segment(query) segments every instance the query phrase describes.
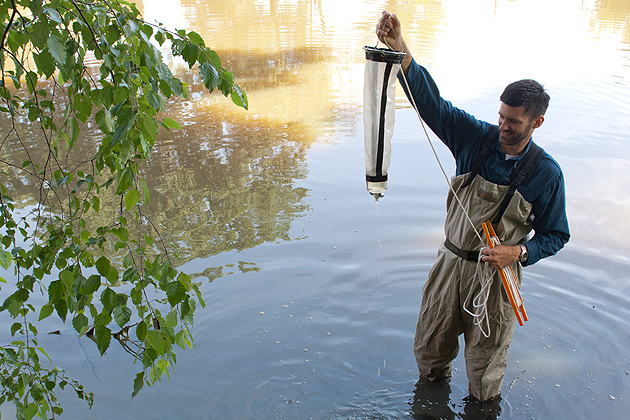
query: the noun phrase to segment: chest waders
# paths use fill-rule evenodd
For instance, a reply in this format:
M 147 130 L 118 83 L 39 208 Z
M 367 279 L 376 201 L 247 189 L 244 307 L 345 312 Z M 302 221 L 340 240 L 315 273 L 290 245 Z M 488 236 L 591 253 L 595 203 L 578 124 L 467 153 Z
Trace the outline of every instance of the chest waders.
M 459 349 L 459 335 L 464 333 L 466 366 L 470 393 L 479 400 L 486 401 L 500 393 L 507 361 L 507 351 L 514 331 L 515 315 L 501 281 L 498 271 L 494 274 L 487 306 L 491 334 L 486 338 L 473 323 L 473 318 L 461 307 L 468 293 L 477 294 L 480 289 L 479 284 L 473 284 L 479 251 L 483 245 L 466 220 L 464 210 L 480 231 L 483 222 L 491 220 L 501 243 L 505 245 L 518 245 L 532 229 L 530 215 L 533 206 L 524 199 L 517 189 L 534 169 L 543 152 L 541 148 L 532 143 L 526 155 L 522 157 L 512 172 L 509 185 L 499 185 L 485 180 L 480 174 L 480 168 L 498 137 L 498 126 L 490 126 L 489 133 L 482 142 L 479 155 L 470 172 L 454 177 L 447 201 L 447 215 L 445 223 L 446 242 L 439 247 L 437 259 L 431 269 L 423 290 L 422 303 L 415 336 L 414 351 L 421 376 L 435 382 L 450 376 L 452 360 L 457 356 Z M 520 285 L 522 271 L 519 263 L 513 263 L 512 268 Z M 457 194 L 464 208 L 454 199 L 453 190 Z

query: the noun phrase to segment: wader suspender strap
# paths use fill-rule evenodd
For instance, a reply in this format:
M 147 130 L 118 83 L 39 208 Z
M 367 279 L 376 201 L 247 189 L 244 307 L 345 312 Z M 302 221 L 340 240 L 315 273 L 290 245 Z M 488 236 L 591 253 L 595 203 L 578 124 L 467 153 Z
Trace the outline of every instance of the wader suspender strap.
M 518 186 L 527 180 L 545 151 L 532 141 L 529 149 L 526 155 L 522 157 L 513 170 L 510 176 L 510 186 L 499 207 L 498 212 L 491 222 L 496 225 L 499 222 L 511 200 Z M 460 188 L 466 188 L 480 172 L 481 167 L 492 146 L 495 144 L 499 135 L 499 127 L 495 125 L 490 125 L 482 140 L 479 153 L 471 169 L 469 176 Z
M 461 188 L 467 187 L 474 179 L 476 175 L 480 173 L 480 170 L 489 150 L 496 142 L 498 138 L 499 134 L 499 127 L 496 125 L 490 125 L 488 129 L 481 142 L 481 145 L 479 153 L 471 169 L 469 176 L 466 180 L 461 186 Z
M 377 150 L 376 171 L 376 177 L 368 177 L 367 181 L 381 182 L 387 180 L 387 176 L 383 174 L 384 144 L 385 118 L 387 99 L 387 92 L 390 74 L 393 66 L 393 62 L 387 62 L 384 74 L 380 108 L 378 140 Z

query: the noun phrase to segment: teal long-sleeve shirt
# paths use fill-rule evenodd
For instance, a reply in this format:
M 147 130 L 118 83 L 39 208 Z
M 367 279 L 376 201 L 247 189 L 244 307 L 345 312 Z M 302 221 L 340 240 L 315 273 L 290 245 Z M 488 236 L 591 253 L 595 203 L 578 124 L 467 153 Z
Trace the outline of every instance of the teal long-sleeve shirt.
M 398 76 L 407 96 L 411 94 L 423 119 L 431 129 L 450 150 L 456 161 L 457 175 L 469 173 L 480 149 L 480 144 L 491 123 L 479 120 L 442 98 L 438 88 L 428 71 L 413 60 L 407 74 L 410 92 L 406 88 L 402 74 Z M 534 232 L 533 236 L 526 244 L 530 256 L 523 266 L 531 265 L 543 258 L 553 255 L 563 247 L 570 237 L 568 222 L 566 215 L 566 203 L 563 173 L 559 165 L 546 151 L 529 179 L 517 188 L 525 200 L 532 204 L 532 225 Z M 509 177 L 518 159 L 506 159 L 506 155 L 499 149 L 499 139 L 496 143 L 482 165 L 480 175 L 486 180 L 499 185 L 509 185 Z

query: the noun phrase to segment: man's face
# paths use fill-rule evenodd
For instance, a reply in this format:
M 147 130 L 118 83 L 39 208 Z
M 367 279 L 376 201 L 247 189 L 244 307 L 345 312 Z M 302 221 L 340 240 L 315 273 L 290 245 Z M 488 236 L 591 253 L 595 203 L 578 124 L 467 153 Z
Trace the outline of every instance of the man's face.
M 543 117 L 533 118 L 526 114 L 524 106 L 515 107 L 509 106 L 501 102 L 498 121 L 500 132 L 500 145 L 511 147 L 522 145 L 524 147 L 531 136 L 534 129 L 539 127 L 542 123 Z

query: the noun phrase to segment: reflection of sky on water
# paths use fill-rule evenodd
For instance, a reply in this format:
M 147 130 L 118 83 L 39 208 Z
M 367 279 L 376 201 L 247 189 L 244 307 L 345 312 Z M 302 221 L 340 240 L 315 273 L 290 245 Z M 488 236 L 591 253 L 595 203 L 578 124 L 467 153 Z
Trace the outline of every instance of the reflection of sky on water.
M 203 5 L 182 2 L 185 18 L 154 5 L 145 10 L 149 18 L 193 26 L 226 56 L 248 91 L 252 108 L 247 114 L 279 121 L 305 123 L 318 139 L 330 138 L 328 130 L 339 130 L 341 121 L 347 121 L 351 133 L 356 122 L 352 109 L 361 105 L 363 76 L 363 45 L 374 44 L 373 26 L 383 8 L 395 12 L 403 23 L 405 37 L 417 60 L 430 69 L 445 97 L 482 119 L 495 122 L 500 92 L 507 83 L 520 78 L 535 78 L 546 86 L 552 98 L 545 125 L 535 134 L 536 141 L 554 156 L 563 167 L 567 181 L 568 208 L 573 236 L 570 246 L 579 243 L 629 252 L 630 246 L 624 238 L 630 235 L 630 208 L 623 179 L 630 179 L 630 158 L 624 137 L 629 128 L 630 67 L 628 57 L 628 30 L 624 5 L 613 1 L 601 2 L 572 0 L 516 2 L 459 0 L 391 3 L 354 1 L 342 3 L 328 0 L 319 2 L 281 1 L 206 3 L 214 13 L 202 14 Z M 266 87 L 263 69 L 251 79 L 242 79 L 248 72 L 237 63 L 255 56 L 260 62 L 268 54 L 270 68 L 286 69 L 286 62 L 276 66 L 276 60 L 302 48 L 308 48 L 300 60 L 316 54 L 321 57 L 306 65 L 298 64 L 290 79 L 276 80 Z M 399 88 L 397 93 L 399 107 L 410 107 Z M 210 24 L 195 27 L 204 16 Z M 248 19 L 252 12 L 258 17 L 254 24 Z M 336 118 L 335 126 L 326 122 Z M 416 140 L 425 141 L 419 134 Z
M 390 189 L 376 208 L 363 182 L 361 110 L 363 75 L 363 45 L 374 45 L 374 23 L 384 8 L 396 12 L 405 25 L 406 38 L 416 57 L 431 70 L 445 97 L 479 117 L 495 122 L 500 92 L 505 84 L 520 77 L 535 77 L 547 86 L 553 100 L 544 125 L 535 138 L 562 164 L 567 182 L 568 211 L 573 237 L 567 249 L 527 270 L 523 290 L 531 322 L 516 332 L 507 375 L 514 384 L 504 408 L 505 418 L 553 417 L 560 405 L 615 419 L 630 399 L 627 389 L 627 326 L 630 207 L 628 188 L 630 161 L 626 139 L 629 128 L 628 6 L 616 1 L 358 1 L 145 1 L 146 17 L 199 32 L 219 53 L 249 95 L 250 111 L 237 109 L 221 96 L 204 94 L 196 75 L 176 61 L 173 70 L 192 86 L 191 101 L 172 101 L 168 115 L 180 121 L 185 130 L 160 136 L 151 167 L 147 169 L 153 211 L 169 240 L 183 245 L 183 269 L 201 280 L 208 308 L 199 314 L 195 330 L 198 349 L 180 355 L 177 376 L 128 402 L 133 376 L 125 355 L 115 348 L 102 360 L 87 343 L 77 361 L 73 330 L 63 330 L 63 340 L 47 337 L 46 342 L 73 373 L 84 376 L 99 397 L 93 416 L 120 416 L 120 407 L 139 418 L 161 413 L 175 418 L 185 412 L 191 418 L 408 418 L 408 403 L 417 373 L 410 348 L 423 284 L 442 236 L 446 186 L 410 106 L 399 90 Z M 451 402 L 458 405 L 467 392 L 461 357 L 456 360 Z M 68 399 L 68 416 L 82 418 L 84 407 Z M 449 152 L 439 145 L 440 158 L 451 173 L 454 167 Z

